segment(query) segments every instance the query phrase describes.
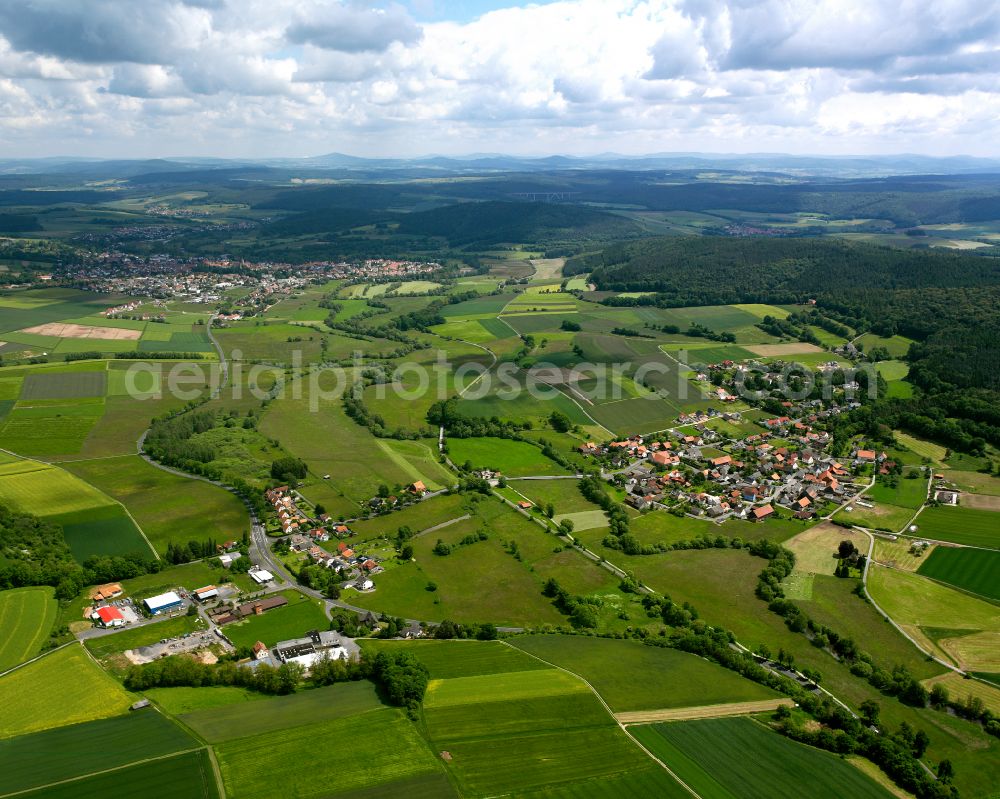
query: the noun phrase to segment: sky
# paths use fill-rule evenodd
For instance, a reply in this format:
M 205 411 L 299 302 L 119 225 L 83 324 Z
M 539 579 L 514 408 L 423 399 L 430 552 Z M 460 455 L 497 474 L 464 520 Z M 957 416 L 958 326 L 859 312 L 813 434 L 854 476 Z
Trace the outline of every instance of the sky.
M 835 155 L 911 153 L 1000 157 L 1000 0 L 561 0 L 533 3 L 486 0 L 0 0 L 0 157 L 75 156 L 126 158 L 178 156 L 293 157 L 339 152 L 378 158 L 486 152 L 522 155 L 687 152 L 774 152 Z

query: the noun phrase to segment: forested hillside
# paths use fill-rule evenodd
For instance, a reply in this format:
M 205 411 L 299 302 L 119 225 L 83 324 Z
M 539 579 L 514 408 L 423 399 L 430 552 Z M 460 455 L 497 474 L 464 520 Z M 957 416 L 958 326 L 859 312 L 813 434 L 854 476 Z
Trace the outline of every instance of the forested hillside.
M 582 206 L 516 202 L 481 202 L 456 204 L 428 211 L 412 213 L 400 219 L 399 233 L 445 237 L 454 247 L 474 243 L 487 245 L 505 242 L 533 242 L 546 243 L 556 240 L 598 239 L 625 238 L 642 232 L 636 223 L 616 215 Z

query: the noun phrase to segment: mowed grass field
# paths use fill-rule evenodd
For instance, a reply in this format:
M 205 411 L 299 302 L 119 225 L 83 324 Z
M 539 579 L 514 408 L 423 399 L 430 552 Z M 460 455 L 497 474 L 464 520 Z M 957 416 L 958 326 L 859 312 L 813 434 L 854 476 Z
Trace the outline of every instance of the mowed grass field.
M 928 538 L 973 546 L 1000 549 L 1000 512 L 959 507 L 940 506 L 925 508 L 915 520 L 918 527 L 917 535 Z
M 48 636 L 54 623 L 57 607 L 53 589 L 47 586 L 13 589 L 0 592 L 0 662 L 0 673 L 37 655 Z
M 250 529 L 247 510 L 241 501 L 231 493 L 204 481 L 189 479 L 157 469 L 137 455 L 66 463 L 65 468 L 122 503 L 137 521 L 157 551 L 164 555 L 168 544 L 211 538 L 218 541 L 237 540 Z
M 102 670 L 87 654 L 81 645 L 71 644 L 0 678 L 0 706 L 5 710 L 0 716 L 0 739 L 96 719 L 119 715 L 125 712 L 133 700 L 120 684 Z
M 1000 600 L 1000 552 L 970 548 L 960 548 L 937 546 L 916 570 L 918 574 L 938 580 L 976 594 L 996 600 Z
M 857 799 L 889 799 L 892 794 L 845 761 L 832 754 L 791 741 L 750 718 L 723 718 L 632 727 L 631 732 L 655 755 L 662 760 L 704 799 L 767 799 L 808 796 L 812 799 L 840 799 L 847 796 Z
M 357 716 L 349 716 L 314 724 L 308 724 L 222 743 L 215 747 L 227 794 L 236 797 L 258 795 L 262 785 L 281 786 L 276 795 L 304 798 L 331 796 L 331 788 L 336 792 L 371 790 L 416 778 L 438 775 L 443 777 L 441 761 L 436 759 L 414 726 L 398 708 L 384 708 Z M 385 794 L 405 796 L 408 792 L 400 785 L 397 792 Z
M 978 599 L 913 573 L 873 566 L 869 571 L 867 584 L 870 595 L 889 616 L 920 642 L 925 649 L 941 653 L 961 667 L 974 671 L 989 672 L 1000 671 L 1000 606 Z
M 26 790 L 122 766 L 139 761 L 195 748 L 201 745 L 173 721 L 154 710 L 77 724 L 0 741 L 0 794 Z
M 677 650 L 645 645 L 640 642 L 578 636 L 550 635 L 529 635 L 510 639 L 513 645 L 557 666 L 567 669 L 587 680 L 615 712 L 696 706 L 777 698 L 777 693 L 699 657 Z

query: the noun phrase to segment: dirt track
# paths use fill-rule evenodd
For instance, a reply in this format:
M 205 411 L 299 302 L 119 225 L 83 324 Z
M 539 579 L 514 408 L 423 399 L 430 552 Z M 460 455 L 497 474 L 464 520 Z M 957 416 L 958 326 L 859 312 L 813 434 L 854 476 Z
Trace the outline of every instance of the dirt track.
M 713 718 L 762 712 L 772 711 L 781 706 L 794 707 L 794 702 L 786 697 L 752 702 L 731 703 L 702 706 L 616 713 L 614 718 L 623 724 L 633 724 Z

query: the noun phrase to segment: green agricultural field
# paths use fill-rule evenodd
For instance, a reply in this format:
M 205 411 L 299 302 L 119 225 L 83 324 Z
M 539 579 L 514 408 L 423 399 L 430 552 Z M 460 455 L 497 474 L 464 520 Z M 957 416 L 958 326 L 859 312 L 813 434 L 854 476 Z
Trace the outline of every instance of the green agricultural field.
M 67 469 L 124 504 L 158 552 L 164 554 L 170 542 L 179 543 L 195 540 L 214 539 L 218 541 L 237 540 L 250 529 L 246 508 L 236 496 L 207 482 L 184 478 L 156 468 L 135 454 L 121 457 L 66 463 Z
M 541 396 L 533 396 L 526 390 L 521 390 L 509 397 L 494 393 L 478 399 L 462 399 L 457 403 L 456 411 L 464 417 L 489 419 L 495 416 L 501 419 L 522 421 L 527 420 L 538 422 L 546 420 L 555 410 L 565 414 L 573 424 L 588 425 L 593 423 L 581 407 L 563 393 L 555 389 L 540 388 L 539 392 Z
M 0 591 L 0 630 L 4 631 L 0 643 L 0 673 L 35 656 L 48 637 L 55 619 L 57 606 L 52 587 L 45 586 L 15 589 Z
M 566 474 L 566 470 L 542 453 L 541 449 L 525 442 L 506 439 L 484 438 L 449 438 L 447 442 L 448 454 L 452 461 L 459 465 L 470 462 L 474 468 L 490 468 L 496 470 L 509 477 Z
M 60 468 L 29 460 L 18 460 L 0 465 L 0 500 L 7 502 L 22 511 L 41 516 L 48 516 L 76 512 L 96 507 L 113 505 L 112 500 L 98 490 Z
M 175 799 L 180 796 L 189 799 L 218 799 L 219 793 L 213 768 L 207 748 L 148 762 L 138 763 L 129 767 L 91 775 L 81 779 L 44 787 L 30 794 L 33 799 L 102 799 L 109 796 L 141 796 L 145 799 Z
M 269 611 L 262 615 L 226 626 L 224 631 L 237 647 L 243 646 L 252 647 L 258 640 L 272 646 L 281 640 L 286 640 L 303 636 L 311 630 L 329 629 L 329 621 L 319 601 L 307 598 L 297 592 L 285 592 L 292 595 L 288 605 Z
M 777 693 L 699 657 L 677 650 L 644 645 L 640 642 L 577 636 L 547 635 L 531 635 L 510 639 L 514 645 L 550 663 L 567 669 L 587 680 L 615 712 L 668 708 L 761 700 L 779 697 Z
M 832 754 L 791 741 L 749 718 L 725 718 L 634 727 L 630 730 L 653 754 L 665 762 L 696 792 L 707 799 L 772 799 L 777 796 L 809 796 L 815 799 L 837 799 L 848 796 L 858 799 L 889 799 L 892 794 L 846 762 Z M 749 753 L 753 756 L 734 757 L 733 752 Z
M 45 457 L 75 455 L 79 453 L 88 435 L 103 413 L 105 405 L 80 402 L 74 404 L 52 405 L 46 404 L 35 407 L 14 407 L 0 426 L 0 446 L 23 455 Z M 73 403 L 71 399 L 64 403 Z
M 548 665 L 518 649 L 498 641 L 448 640 L 389 641 L 374 639 L 366 639 L 361 642 L 363 652 L 376 652 L 384 649 L 410 651 L 428 668 L 432 680 L 446 680 L 457 677 L 470 677 L 499 674 L 506 672 L 522 672 L 538 669 L 551 669 Z
M 959 507 L 938 506 L 924 509 L 916 519 L 918 530 L 916 534 L 923 537 L 966 545 L 1000 549 L 1000 512 Z
M 918 640 L 925 649 L 941 652 L 964 668 L 974 671 L 997 671 L 1000 664 L 996 643 L 997 634 L 1000 629 L 1000 609 L 996 605 L 960 592 L 914 573 L 874 566 L 869 571 L 867 586 L 872 599 L 895 621 Z
M 976 594 L 996 600 L 1000 600 L 1000 552 L 980 549 L 937 546 L 917 570 L 918 574 L 938 580 Z
M 25 377 L 20 397 L 21 400 L 61 399 L 100 397 L 105 396 L 107 384 L 107 373 L 103 371 L 77 372 L 57 372 L 48 371 L 29 374 Z
M 250 692 L 253 701 L 240 701 L 229 703 L 224 706 L 211 704 L 218 696 L 218 688 L 192 688 L 189 695 L 180 701 L 184 706 L 202 705 L 201 707 L 181 714 L 180 720 L 209 743 L 217 744 L 249 736 L 263 735 L 302 726 L 350 716 L 355 718 L 366 713 L 384 708 L 372 682 L 358 681 L 301 691 L 295 694 L 279 697 L 266 697 Z M 181 689 L 157 689 L 159 693 L 150 695 L 157 701 L 162 692 L 182 690 Z M 195 692 L 205 692 L 210 698 L 199 698 Z
M 913 452 L 917 455 L 923 458 L 927 458 L 933 461 L 943 461 L 947 454 L 947 448 L 912 436 L 901 431 L 893 431 L 893 435 L 900 444 Z
M 101 771 L 119 768 L 124 765 L 198 747 L 199 743 L 171 720 L 153 710 L 67 726 L 0 741 L 0 794 L 19 792 Z
M 251 690 L 233 686 L 202 686 L 200 687 L 177 687 L 149 689 L 143 692 L 145 696 L 169 714 L 177 716 L 203 710 L 208 710 L 265 699 L 266 695 Z
M 579 782 L 586 795 L 597 796 L 601 794 L 587 792 L 583 786 L 590 784 L 597 786 L 606 778 L 646 771 L 649 760 L 617 727 L 601 726 L 543 732 L 512 737 L 485 738 L 456 741 L 434 738 L 434 745 L 448 751 L 453 759 L 451 768 L 464 795 L 489 796 L 507 792 L 523 795 L 534 789 L 565 783 Z
M 329 796 L 331 785 L 341 792 L 370 790 L 386 784 L 440 772 L 442 766 L 421 738 L 416 728 L 400 710 L 387 708 L 360 716 L 353 716 L 223 743 L 215 748 L 228 794 L 235 796 L 253 796 L 262 784 L 281 785 L 281 794 L 306 799 Z M 302 754 L 308 752 L 308 767 L 303 767 Z M 316 748 L 317 742 L 328 742 L 329 748 Z
M 151 559 L 154 553 L 149 544 L 124 508 L 117 504 L 112 504 L 46 517 L 50 521 L 62 527 L 64 536 L 75 558 L 82 562 L 92 555 L 114 555 L 138 553 Z
M 425 709 L 434 709 L 462 705 L 474 705 L 499 699 L 506 702 L 575 694 L 590 695 L 590 690 L 584 682 L 563 670 L 549 668 L 543 669 L 434 680 L 430 681 L 424 701 Z
M 5 709 L 0 718 L 0 739 L 121 714 L 125 712 L 133 700 L 114 679 L 104 672 L 88 655 L 81 645 L 71 644 L 0 678 L 0 705 Z
M 531 799 L 599 799 L 603 797 L 656 797 L 660 799 L 690 799 L 691 794 L 677 782 L 659 765 L 655 764 L 644 769 L 639 768 L 619 774 L 556 784 L 533 790 L 522 795 Z

